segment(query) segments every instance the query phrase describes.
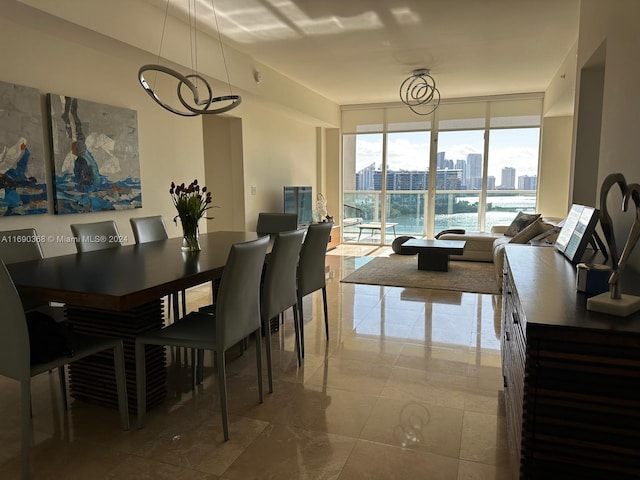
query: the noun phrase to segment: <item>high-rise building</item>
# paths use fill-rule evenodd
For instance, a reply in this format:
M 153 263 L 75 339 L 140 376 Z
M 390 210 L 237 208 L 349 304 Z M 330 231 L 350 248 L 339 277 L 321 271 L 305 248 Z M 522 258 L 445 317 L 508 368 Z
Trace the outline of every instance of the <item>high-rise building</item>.
M 483 165 L 482 154 L 473 153 L 467 155 L 466 184 L 466 188 L 469 189 L 477 190 L 482 188 L 482 175 Z
M 448 169 L 438 170 L 436 173 L 436 189 L 445 190 L 457 190 L 461 188 L 461 171 L 447 168 Z
M 374 190 L 374 181 L 375 163 L 371 163 L 370 165 L 362 169 L 356 173 L 356 190 Z
M 536 190 L 537 186 L 537 176 L 522 175 L 518 177 L 518 190 Z
M 516 183 L 516 169 L 512 167 L 503 167 L 501 173 L 501 184 L 499 189 L 506 190 L 514 190 Z
M 467 165 L 465 160 L 459 159 L 455 162 L 454 168 L 462 173 L 461 174 L 461 188 L 465 190 L 467 183 L 467 174 L 466 176 L 467 169 Z
M 488 176 L 487 179 L 487 190 L 495 190 L 496 188 L 496 181 L 495 176 Z
M 445 152 L 437 152 L 437 161 L 436 165 L 437 169 L 441 169 L 444 168 L 445 156 Z

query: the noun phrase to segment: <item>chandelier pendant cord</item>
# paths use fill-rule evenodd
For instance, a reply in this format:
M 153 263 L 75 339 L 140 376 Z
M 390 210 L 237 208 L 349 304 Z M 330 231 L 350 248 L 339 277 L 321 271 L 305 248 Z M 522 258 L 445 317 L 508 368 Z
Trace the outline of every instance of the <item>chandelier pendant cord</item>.
M 195 75 L 196 84 L 197 86 L 198 58 L 197 21 L 196 2 L 197 1 L 193 0 L 193 16 L 191 8 L 192 7 L 191 0 L 189 0 L 189 32 L 191 60 L 191 67 L 192 75 Z
M 146 93 L 159 105 L 170 112 L 182 116 L 192 116 L 204 114 L 218 114 L 226 112 L 238 106 L 242 100 L 239 95 L 233 95 L 227 63 L 216 11 L 213 0 L 210 1 L 213 12 L 227 81 L 231 94 L 214 97 L 212 88 L 207 80 L 199 74 L 197 65 L 198 59 L 197 24 L 196 0 L 193 0 L 193 8 L 190 0 L 188 0 L 188 17 L 191 73 L 186 76 L 171 68 L 160 64 L 161 55 L 167 23 L 170 0 L 167 0 L 159 50 L 156 64 L 143 65 L 139 70 L 138 75 L 139 81 Z M 176 95 L 184 110 L 176 108 L 161 100 L 155 90 L 158 73 L 162 73 L 174 78 L 178 81 Z M 147 71 L 154 71 L 154 89 L 149 85 L 144 76 Z M 190 91 L 193 98 L 188 102 L 183 95 L 183 86 Z M 206 92 L 206 96 L 201 98 L 201 94 Z M 211 108 L 214 104 L 219 108 Z
M 156 58 L 156 64 L 160 64 L 161 60 L 161 54 L 163 46 L 168 14 L 170 0 L 167 0 L 165 8 L 165 14 L 162 26 L 161 34 L 158 51 L 158 54 Z M 157 80 L 158 71 L 154 71 L 154 75 L 153 84 L 155 88 Z
M 226 74 L 227 83 L 229 87 L 229 92 L 231 96 L 233 92 L 230 80 L 229 74 L 226 57 L 223 46 L 220 30 L 218 22 L 218 18 L 216 10 L 214 4 L 214 0 L 211 0 L 211 6 L 213 11 L 216 30 L 218 34 L 218 40 L 220 44 L 221 48 L 221 53 Z

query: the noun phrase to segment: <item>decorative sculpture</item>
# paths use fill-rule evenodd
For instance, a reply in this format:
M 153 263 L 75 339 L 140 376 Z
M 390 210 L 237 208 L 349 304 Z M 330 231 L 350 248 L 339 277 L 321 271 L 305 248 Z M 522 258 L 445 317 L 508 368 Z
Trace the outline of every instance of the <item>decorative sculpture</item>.
M 601 185 L 600 200 L 600 219 L 601 227 L 607 243 L 612 262 L 613 271 L 609 279 L 609 291 L 587 299 L 587 309 L 619 316 L 626 316 L 640 310 L 640 297 L 622 294 L 620 286 L 620 276 L 625 267 L 631 253 L 640 237 L 640 184 L 627 184 L 625 177 L 620 173 L 615 173 L 607 176 Z M 632 199 L 636 207 L 635 218 L 622 252 L 618 259 L 617 248 L 612 220 L 608 210 L 607 199 L 610 190 L 616 183 L 619 187 L 622 195 L 622 212 L 628 212 L 629 203 Z

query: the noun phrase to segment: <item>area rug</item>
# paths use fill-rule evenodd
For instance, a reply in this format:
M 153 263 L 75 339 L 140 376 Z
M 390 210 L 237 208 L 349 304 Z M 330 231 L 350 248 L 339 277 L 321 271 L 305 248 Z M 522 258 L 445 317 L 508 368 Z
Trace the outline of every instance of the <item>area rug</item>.
M 378 257 L 374 258 L 358 269 L 345 277 L 340 281 L 346 283 L 353 283 L 430 289 L 459 291 L 476 293 L 499 294 L 493 264 L 482 262 L 458 261 L 450 261 L 448 272 L 440 272 L 417 270 L 417 256 L 395 255 L 387 257 Z

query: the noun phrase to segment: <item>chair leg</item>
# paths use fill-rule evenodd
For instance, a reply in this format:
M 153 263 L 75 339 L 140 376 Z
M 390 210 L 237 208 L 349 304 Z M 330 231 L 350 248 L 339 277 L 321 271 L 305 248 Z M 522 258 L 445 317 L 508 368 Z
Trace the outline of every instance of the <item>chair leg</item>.
M 300 354 L 301 358 L 304 358 L 304 325 L 303 306 L 302 297 L 298 297 L 298 301 L 299 319 L 298 323 L 299 325 L 299 334 L 300 350 Z
M 192 390 L 196 390 L 195 389 L 197 385 L 198 371 L 199 365 L 198 367 L 199 351 L 200 350 L 192 348 L 191 351 L 192 378 Z
M 130 429 L 128 405 L 127 389 L 124 360 L 124 351 L 122 342 L 121 340 L 114 349 L 114 365 L 116 377 L 117 393 L 122 429 L 126 431 Z
M 136 341 L 135 351 L 136 367 L 136 379 L 137 401 L 137 418 L 138 428 L 142 428 L 144 427 L 146 412 L 146 376 L 145 353 L 145 344 Z
M 66 385 L 65 368 L 66 366 L 62 365 L 58 367 L 58 371 L 60 390 L 64 411 L 68 411 L 68 405 Z
M 298 363 L 298 367 L 302 365 L 301 361 L 301 357 L 300 336 L 299 323 L 298 304 L 293 305 L 294 326 L 295 332 L 295 349 Z
M 179 294 L 178 292 L 174 292 L 173 294 L 172 292 L 172 302 L 173 318 L 173 322 L 177 321 L 178 320 L 180 316 L 179 305 Z
M 263 386 L 262 363 L 262 337 L 261 333 L 260 328 L 254 332 L 255 336 L 256 346 L 256 355 L 257 371 L 258 383 L 259 399 L 259 403 L 263 403 Z M 268 341 L 270 341 L 270 336 L 271 335 L 267 334 Z
M 326 339 L 328 342 L 329 338 L 329 331 L 328 318 L 327 297 L 326 287 L 322 287 L 322 293 L 323 301 L 324 313 L 325 327 Z
M 268 381 L 269 393 L 273 393 L 272 361 L 271 336 L 270 320 L 266 320 L 266 322 L 263 322 L 263 327 L 265 331 L 266 351 L 267 361 L 268 377 Z M 260 332 L 256 332 L 260 339 L 261 337 Z M 260 379 L 260 385 L 262 385 L 262 381 Z M 261 368 L 258 373 L 261 374 Z
M 218 350 L 216 355 L 217 363 L 217 374 L 219 386 L 221 410 L 224 440 L 229 441 L 228 413 L 226 385 L 225 356 L 224 352 L 220 349 Z
M 31 401 L 30 378 L 21 382 L 21 437 L 21 458 L 22 480 L 28 480 L 30 477 L 30 459 L 31 437 Z
M 204 374 L 204 362 L 205 350 L 201 349 L 200 348 L 197 352 L 197 384 L 198 384 L 202 383 Z

